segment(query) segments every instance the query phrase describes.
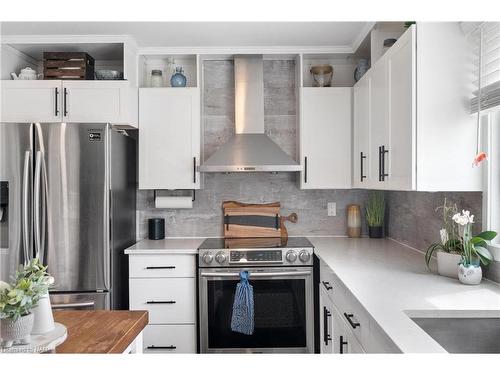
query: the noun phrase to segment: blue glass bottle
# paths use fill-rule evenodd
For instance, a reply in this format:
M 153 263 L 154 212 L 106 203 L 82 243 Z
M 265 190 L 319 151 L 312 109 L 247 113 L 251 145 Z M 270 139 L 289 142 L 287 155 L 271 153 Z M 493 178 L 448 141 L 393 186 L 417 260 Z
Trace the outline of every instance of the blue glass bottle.
M 170 82 L 172 87 L 186 87 L 187 81 L 187 79 L 183 73 L 183 68 L 181 67 L 176 67 L 175 73 L 171 76 Z

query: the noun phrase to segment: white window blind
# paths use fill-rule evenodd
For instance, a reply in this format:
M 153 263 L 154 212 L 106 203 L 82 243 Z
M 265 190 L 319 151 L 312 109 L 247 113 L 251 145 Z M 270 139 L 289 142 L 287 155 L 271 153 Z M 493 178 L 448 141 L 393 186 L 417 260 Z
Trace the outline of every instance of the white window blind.
M 474 49 L 475 55 L 475 89 L 471 103 L 471 111 L 472 113 L 497 107 L 500 109 L 500 22 L 484 22 L 472 31 L 470 35 L 470 39 Z M 481 100 L 479 104 L 479 97 Z

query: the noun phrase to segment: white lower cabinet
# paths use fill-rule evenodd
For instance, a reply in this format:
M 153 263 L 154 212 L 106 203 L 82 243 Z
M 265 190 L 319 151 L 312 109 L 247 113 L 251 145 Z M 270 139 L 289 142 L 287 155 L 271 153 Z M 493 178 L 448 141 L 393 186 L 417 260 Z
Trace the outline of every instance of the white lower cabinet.
M 129 281 L 129 302 L 131 310 L 147 310 L 149 314 L 149 325 L 144 329 L 143 348 L 145 353 L 197 353 L 196 300 L 196 280 L 195 255 L 169 255 L 129 254 L 129 261 L 130 276 Z
M 321 352 L 325 354 L 332 353 L 336 354 L 361 353 L 396 353 L 400 352 L 396 346 L 346 287 L 339 278 L 326 263 L 320 261 L 320 269 L 319 304 Z
M 146 353 L 196 353 L 196 325 L 149 325 L 144 329 L 143 352 Z

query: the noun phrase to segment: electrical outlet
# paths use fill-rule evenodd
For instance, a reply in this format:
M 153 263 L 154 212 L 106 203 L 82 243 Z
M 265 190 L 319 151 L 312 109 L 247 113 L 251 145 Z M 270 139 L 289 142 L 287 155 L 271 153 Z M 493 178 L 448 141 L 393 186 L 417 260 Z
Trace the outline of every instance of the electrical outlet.
M 328 216 L 336 216 L 336 202 L 328 202 L 327 206 L 328 210 Z

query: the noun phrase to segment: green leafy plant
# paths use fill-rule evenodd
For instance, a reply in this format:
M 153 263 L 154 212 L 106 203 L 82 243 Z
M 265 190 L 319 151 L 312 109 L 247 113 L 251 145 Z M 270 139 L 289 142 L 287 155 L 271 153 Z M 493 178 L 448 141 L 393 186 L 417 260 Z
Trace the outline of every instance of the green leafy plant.
M 53 280 L 51 276 L 46 271 L 47 267 L 42 265 L 37 257 L 25 265 L 21 265 L 16 273 L 13 283 L 9 284 L 2 282 L 0 285 L 0 319 L 11 319 L 15 321 L 20 317 L 30 314 L 32 309 L 43 296 L 47 294 L 49 287 Z
M 489 242 L 495 238 L 497 234 L 495 231 L 485 231 L 478 234 L 476 236 L 472 236 L 471 226 L 469 223 L 464 230 L 463 243 L 464 250 L 461 263 L 465 266 L 471 266 L 469 265 L 479 266 L 479 263 L 486 265 L 490 264 L 493 260 L 493 257 L 487 248 Z
M 368 201 L 366 207 L 366 218 L 368 226 L 373 227 L 379 227 L 383 226 L 385 215 L 385 199 L 383 191 L 370 191 Z
M 441 212 L 443 220 L 443 227 L 440 231 L 441 242 L 437 243 L 432 243 L 427 249 L 425 256 L 425 261 L 428 268 L 430 269 L 430 262 L 434 253 L 438 251 L 462 255 L 463 253 L 463 246 L 459 232 L 459 225 L 452 218 L 459 212 L 456 204 L 448 202 L 445 197 L 443 205 L 436 208 L 436 212 Z

